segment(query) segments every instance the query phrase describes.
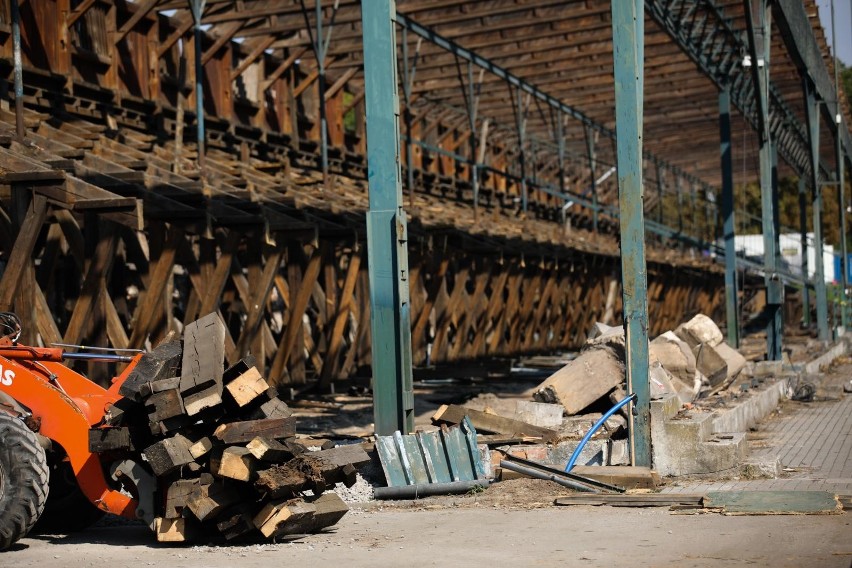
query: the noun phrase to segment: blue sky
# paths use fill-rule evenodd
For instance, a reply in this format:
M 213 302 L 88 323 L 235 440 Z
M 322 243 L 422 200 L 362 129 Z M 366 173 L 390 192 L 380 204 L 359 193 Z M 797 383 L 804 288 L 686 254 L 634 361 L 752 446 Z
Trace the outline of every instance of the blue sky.
M 835 28 L 837 32 L 837 49 L 839 58 L 848 66 L 852 66 L 852 0 L 834 0 L 835 8 Z M 817 4 L 819 8 L 820 18 L 827 37 L 830 49 L 832 44 L 831 13 L 830 8 L 831 4 L 831 0 L 817 0 Z

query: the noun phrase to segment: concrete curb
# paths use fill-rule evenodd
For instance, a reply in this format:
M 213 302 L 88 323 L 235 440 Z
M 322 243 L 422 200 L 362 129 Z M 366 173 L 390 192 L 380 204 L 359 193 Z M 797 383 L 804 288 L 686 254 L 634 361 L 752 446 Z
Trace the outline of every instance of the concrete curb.
M 787 379 L 781 378 L 767 388 L 730 409 L 719 411 L 713 422 L 713 433 L 723 433 L 746 432 L 759 421 L 770 414 L 777 406 L 780 400 L 786 397 L 789 383 Z
M 719 412 L 713 422 L 713 433 L 721 433 L 744 432 L 774 411 L 781 399 L 786 397 L 790 384 L 797 377 L 779 377 L 777 381 L 766 389 L 730 409 Z M 824 354 L 805 364 L 802 368 L 804 374 L 815 374 L 819 373 L 820 368 L 831 363 L 836 359 L 849 352 L 849 346 L 845 335 Z
M 848 343 L 848 336 L 843 335 L 839 340 L 831 349 L 819 357 L 808 363 L 804 367 L 805 374 L 815 374 L 819 373 L 821 367 L 830 364 L 836 359 L 848 353 L 849 348 Z

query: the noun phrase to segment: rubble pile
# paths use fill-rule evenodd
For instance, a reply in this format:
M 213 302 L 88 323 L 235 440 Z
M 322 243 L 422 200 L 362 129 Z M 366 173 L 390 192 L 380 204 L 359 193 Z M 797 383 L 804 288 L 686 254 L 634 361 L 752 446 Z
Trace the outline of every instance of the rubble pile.
M 123 381 L 119 391 L 123 398 L 109 408 L 102 426 L 91 430 L 89 444 L 92 452 L 108 452 L 127 458 L 113 471 L 113 478 L 132 477 L 137 485 L 149 482 L 155 489 L 151 492 L 138 491 L 152 501 L 139 503 L 137 514 L 148 523 L 160 541 L 182 542 L 216 537 L 231 540 L 239 538 L 274 538 L 285 535 L 315 532 L 337 523 L 349 509 L 335 492 L 323 493 L 340 481 L 350 488 L 356 481 L 356 466 L 370 460 L 360 445 L 332 447 L 311 453 L 296 440 L 296 422 L 291 410 L 255 367 L 251 358 L 224 369 L 225 327 L 218 315 L 211 314 L 186 326 L 183 338 L 166 341 L 144 356 Z
M 435 424 L 456 423 L 461 416 L 468 415 L 479 433 L 485 433 L 479 437 L 501 453 L 554 463 L 566 460 L 577 444 L 610 406 L 601 401 L 619 402 L 627 396 L 625 335 L 623 328 L 595 323 L 584 347 L 577 356 L 548 377 L 529 393 L 533 401 L 516 399 L 502 399 L 492 394 L 482 394 L 460 407 L 439 410 L 432 419 Z M 654 338 L 649 345 L 649 375 L 652 400 L 675 394 L 684 406 L 721 392 L 729 387 L 745 367 L 746 359 L 724 342 L 722 333 L 709 317 L 700 314 L 681 325 Z M 608 466 L 629 464 L 627 445 L 627 407 L 608 418 L 587 444 L 578 463 Z M 538 443 L 539 449 L 529 446 Z

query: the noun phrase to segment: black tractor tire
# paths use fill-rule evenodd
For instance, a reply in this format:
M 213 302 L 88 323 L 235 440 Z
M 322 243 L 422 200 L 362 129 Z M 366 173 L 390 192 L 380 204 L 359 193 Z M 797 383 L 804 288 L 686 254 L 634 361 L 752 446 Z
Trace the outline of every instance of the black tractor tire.
M 52 452 L 48 455 L 50 492 L 43 513 L 31 532 L 42 534 L 65 534 L 79 531 L 87 528 L 101 519 L 106 514 L 92 504 L 79 487 L 70 464 L 67 460 L 61 459 L 65 456 L 64 452 Z
M 37 521 L 44 509 L 49 488 L 49 475 L 45 452 L 39 443 L 36 435 L 19 419 L 0 411 L 0 551 L 6 550 L 27 534 Z

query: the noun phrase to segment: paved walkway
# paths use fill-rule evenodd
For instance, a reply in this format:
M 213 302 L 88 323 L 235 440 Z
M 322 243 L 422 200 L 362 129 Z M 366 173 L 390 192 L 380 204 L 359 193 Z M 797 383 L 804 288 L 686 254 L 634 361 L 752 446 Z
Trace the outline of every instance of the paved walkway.
M 688 482 L 664 488 L 663 493 L 701 493 L 713 490 L 819 490 L 852 495 L 852 395 L 847 395 L 842 400 L 807 403 L 792 403 L 785 405 L 783 413 L 764 422 L 759 429 L 766 448 L 753 453 L 749 458 L 755 461 L 766 461 L 777 457 L 786 471 L 780 479 L 740 480 L 712 482 Z

